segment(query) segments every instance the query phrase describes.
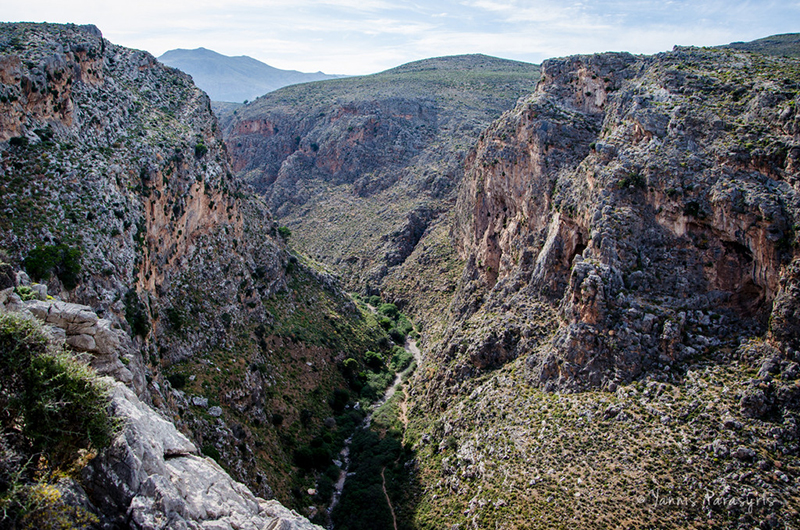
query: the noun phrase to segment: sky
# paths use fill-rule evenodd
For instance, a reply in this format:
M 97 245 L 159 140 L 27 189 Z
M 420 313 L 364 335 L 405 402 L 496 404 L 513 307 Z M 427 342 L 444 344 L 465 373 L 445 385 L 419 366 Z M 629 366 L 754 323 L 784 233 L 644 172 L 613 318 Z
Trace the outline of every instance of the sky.
M 581 53 L 624 51 L 649 54 L 671 49 L 675 45 L 705 46 L 752 40 L 774 34 L 800 32 L 800 0 L 584 0 L 436 0 L 401 2 L 390 0 L 132 0 L 124 3 L 112 0 L 38 0 L 34 1 L 0 0 L 0 19 L 7 22 L 22 21 L 96 24 L 111 43 L 146 50 L 157 56 L 171 49 L 204 47 L 226 55 L 248 55 L 277 68 L 351 75 L 373 73 L 415 60 L 436 56 L 477 53 L 536 63 L 548 58 Z

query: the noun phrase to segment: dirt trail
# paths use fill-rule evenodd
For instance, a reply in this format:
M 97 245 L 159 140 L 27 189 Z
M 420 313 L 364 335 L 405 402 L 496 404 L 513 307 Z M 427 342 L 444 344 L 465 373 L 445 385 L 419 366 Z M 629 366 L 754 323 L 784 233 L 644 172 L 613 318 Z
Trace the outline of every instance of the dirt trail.
M 393 521 L 394 530 L 398 530 L 397 524 L 396 517 L 394 510 L 386 489 L 385 470 L 384 466 L 381 471 L 382 483 L 382 487 L 384 495 L 392 515 Z
M 331 503 L 327 509 L 329 515 L 333 510 L 341 496 L 345 484 L 350 462 L 349 455 L 349 449 L 352 437 L 345 440 L 345 445 L 340 454 L 342 464 L 339 478 L 334 486 L 334 494 Z M 361 428 L 369 428 L 372 417 L 372 413 L 391 398 L 402 383 L 402 377 L 411 372 L 414 366 L 410 365 L 402 372 L 397 374 L 392 384 L 387 390 L 382 398 L 371 406 L 371 411 L 363 421 Z M 413 355 L 415 362 L 414 364 L 419 365 L 421 358 L 421 353 L 416 342 L 407 339 L 404 345 L 405 350 Z M 408 392 L 403 387 L 404 398 L 400 405 L 400 418 L 405 426 L 408 422 L 406 414 L 407 408 Z M 385 481 L 384 470 L 382 470 L 381 475 L 383 479 L 383 490 L 394 520 L 395 517 L 394 511 L 385 488 Z M 395 530 L 397 529 L 396 518 L 395 520 Z
M 392 383 L 386 391 L 383 397 L 371 407 L 376 410 L 390 399 L 398 389 L 402 383 L 402 378 L 412 370 L 412 366 L 410 364 L 404 371 L 397 373 Z M 412 354 L 416 365 L 419 365 L 421 358 L 421 353 L 416 342 L 407 338 L 403 348 L 408 352 Z
M 402 389 L 404 395 L 403 399 L 399 404 L 399 418 L 405 428 L 408 424 L 408 405 L 409 395 L 407 387 L 405 385 Z M 405 350 L 413 355 L 416 365 L 419 366 L 421 362 L 421 352 L 418 347 L 417 343 L 407 339 L 407 340 L 404 346 Z

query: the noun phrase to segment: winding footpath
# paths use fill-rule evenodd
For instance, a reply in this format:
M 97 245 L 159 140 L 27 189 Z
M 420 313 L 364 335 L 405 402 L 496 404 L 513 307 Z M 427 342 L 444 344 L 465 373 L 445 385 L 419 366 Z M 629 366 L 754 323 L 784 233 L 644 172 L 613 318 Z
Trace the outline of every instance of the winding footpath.
M 412 354 L 414 361 L 403 371 L 396 374 L 395 378 L 384 394 L 381 399 L 372 404 L 370 412 L 363 421 L 361 428 L 369 428 L 373 414 L 394 395 L 397 390 L 402 384 L 403 377 L 412 372 L 421 362 L 421 353 L 416 342 L 407 338 L 403 349 Z M 345 440 L 343 448 L 340 453 L 340 457 L 342 464 L 339 478 L 334 486 L 334 492 L 330 506 L 326 510 L 330 514 L 339 501 L 346 481 L 350 464 L 349 454 L 352 437 Z M 394 529 L 397 530 L 397 524 L 394 510 L 386 490 L 384 467 L 381 471 L 381 475 L 383 482 L 383 492 L 393 517 Z M 405 416 L 404 409 L 405 408 L 401 407 L 401 415 Z M 406 392 L 406 400 L 408 395 Z
M 398 530 L 396 517 L 394 509 L 387 492 L 386 487 L 385 470 L 385 466 L 381 471 L 382 483 L 382 487 L 385 498 L 390 510 L 392 517 L 394 530 Z

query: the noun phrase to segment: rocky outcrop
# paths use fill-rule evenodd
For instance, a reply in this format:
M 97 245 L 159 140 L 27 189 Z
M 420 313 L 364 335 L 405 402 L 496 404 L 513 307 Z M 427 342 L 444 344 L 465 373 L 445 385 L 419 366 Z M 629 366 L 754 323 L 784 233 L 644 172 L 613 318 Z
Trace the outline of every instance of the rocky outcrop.
M 36 246 L 79 248 L 81 268 L 74 290 L 65 288 L 56 273 L 49 277 L 48 288 L 65 300 L 93 307 L 102 317 L 118 321 L 125 329 L 137 317 L 134 305 L 145 308 L 152 333 L 149 337 L 172 362 L 186 357 L 188 351 L 214 347 L 226 332 L 218 307 L 241 296 L 257 307 L 227 312 L 235 322 L 263 318 L 263 307 L 252 293 L 268 296 L 285 285 L 284 270 L 289 259 L 276 240 L 271 216 L 260 200 L 250 200 L 239 182 L 230 175 L 225 149 L 206 95 L 196 88 L 187 75 L 159 64 L 150 54 L 112 45 L 93 27 L 23 24 L 0 25 L 3 58 L 0 115 L 5 121 L 0 176 L 2 214 L 0 242 L 14 265 L 21 265 Z M 156 315 L 187 304 L 197 285 L 215 285 L 214 301 L 200 299 L 191 312 L 211 332 L 187 337 L 169 336 Z M 225 279 L 240 277 L 234 285 Z
M 53 342 L 63 344 L 76 351 L 90 354 L 86 360 L 101 375 L 110 377 L 110 410 L 122 427 L 115 440 L 83 469 L 81 484 L 74 481 L 59 484 L 62 500 L 95 514 L 104 527 L 128 527 L 140 530 L 231 528 L 260 530 L 264 528 L 308 529 L 321 528 L 276 502 L 258 498 L 244 485 L 236 481 L 213 460 L 200 455 L 197 446 L 136 395 L 146 395 L 142 364 L 127 335 L 96 315 L 90 307 L 48 299 L 45 289 L 43 299 L 22 301 L 13 287 L 0 292 L 0 311 L 11 311 L 41 320 Z M 121 357 L 125 359 L 132 371 L 120 362 Z
M 281 528 L 299 530 L 321 528 L 275 501 L 267 501 L 257 497 L 244 485 L 236 481 L 213 460 L 202 456 L 196 446 L 170 422 L 166 420 L 136 395 L 147 395 L 142 363 L 128 336 L 92 311 L 90 307 L 48 299 L 45 290 L 43 300 L 22 301 L 13 287 L 0 292 L 0 311 L 11 311 L 41 320 L 53 342 L 63 344 L 75 351 L 91 354 L 85 359 L 100 374 L 110 378 L 110 410 L 122 427 L 115 440 L 83 469 L 81 484 L 73 481 L 59 485 L 62 498 L 69 504 L 95 514 L 105 527 L 130 527 L 138 530 L 231 528 L 260 530 L 264 528 Z M 123 357 L 131 370 L 119 361 Z
M 260 530 L 264 528 L 283 528 L 289 530 L 309 530 L 322 528 L 282 506 L 276 501 L 266 501 L 255 496 L 242 484 L 235 481 L 212 459 L 200 456 L 196 447 L 170 423 L 141 401 L 125 386 L 117 383 L 112 393 L 112 410 L 124 424 L 123 431 L 108 449 L 83 472 L 87 489 L 103 513 L 123 513 L 118 522 L 142 530 L 155 530 L 181 528 L 192 530 L 209 529 L 225 529 Z
M 553 337 L 544 348 L 513 332 L 504 348 L 507 359 L 528 355 L 533 379 L 549 388 L 612 387 L 646 372 L 661 371 L 688 356 L 713 352 L 743 336 L 764 335 L 768 318 L 773 315 L 771 336 L 790 358 L 795 348 L 791 318 L 797 304 L 791 262 L 796 252 L 795 224 L 800 204 L 796 161 L 797 102 L 789 72 L 796 62 L 739 53 L 682 48 L 652 57 L 608 54 L 545 61 L 538 90 L 486 131 L 468 163 L 468 175 L 459 197 L 453 234 L 467 266 L 454 307 L 447 355 L 480 366 L 492 365 L 493 347 L 475 356 L 459 345 L 477 322 L 511 330 L 502 321 L 519 319 L 522 312 L 507 303 L 498 315 L 489 309 L 518 294 L 545 302 L 557 310 Z M 470 329 L 458 322 L 471 321 Z
M 139 394 L 143 396 L 147 393 L 144 368 L 140 356 L 133 347 L 129 336 L 119 329 L 115 329 L 111 321 L 99 318 L 91 307 L 59 301 L 47 296 L 47 291 L 44 285 L 37 299 L 23 301 L 15 291 L 16 286 L 0 291 L 0 308 L 6 311 L 20 312 L 36 318 L 46 325 L 45 329 L 53 339 L 63 342 L 75 351 L 88 353 L 89 364 L 101 375 L 105 375 L 130 386 Z M 132 365 L 133 370 L 129 369 L 126 365 Z M 125 365 L 120 359 L 125 359 Z

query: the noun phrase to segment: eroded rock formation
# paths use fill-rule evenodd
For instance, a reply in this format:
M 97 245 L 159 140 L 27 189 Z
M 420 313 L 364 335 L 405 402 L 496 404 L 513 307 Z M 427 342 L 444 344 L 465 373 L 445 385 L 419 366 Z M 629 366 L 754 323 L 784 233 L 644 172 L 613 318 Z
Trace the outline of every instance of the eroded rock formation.
M 554 336 L 543 348 L 512 328 L 504 341 L 502 358 L 529 357 L 533 378 L 549 388 L 613 387 L 646 371 L 667 369 L 673 362 L 700 352 L 706 353 L 737 337 L 765 333 L 770 315 L 774 315 L 770 335 L 790 357 L 795 347 L 790 319 L 797 301 L 792 295 L 796 252 L 795 224 L 798 213 L 798 115 L 793 61 L 740 53 L 682 48 L 652 57 L 608 54 L 545 61 L 538 90 L 486 131 L 468 163 L 468 175 L 460 195 L 453 232 L 463 258 L 469 261 L 457 299 L 449 355 L 458 355 L 463 318 L 492 323 L 521 318 L 514 304 L 494 316 L 487 309 L 522 293 L 557 310 Z M 496 366 L 497 348 L 487 345 L 473 360 L 477 367 Z M 475 292 L 484 292 L 484 306 L 474 304 Z

